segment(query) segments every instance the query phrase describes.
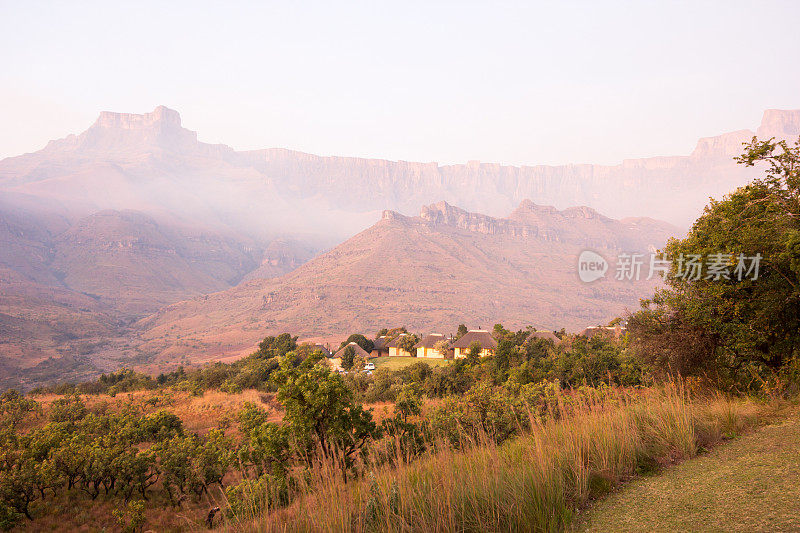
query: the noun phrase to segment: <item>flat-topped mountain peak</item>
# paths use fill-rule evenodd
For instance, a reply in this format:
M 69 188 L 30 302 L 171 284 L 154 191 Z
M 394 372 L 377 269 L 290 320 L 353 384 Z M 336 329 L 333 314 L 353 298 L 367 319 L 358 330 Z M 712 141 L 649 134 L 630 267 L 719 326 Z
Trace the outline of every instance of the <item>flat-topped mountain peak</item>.
M 800 135 L 800 110 L 790 110 L 768 109 L 764 111 L 761 124 L 756 133 L 760 137 L 788 137 Z
M 155 126 L 162 126 L 181 127 L 181 118 L 178 111 L 162 106 L 158 106 L 152 112 L 142 114 L 113 112 L 109 111 L 102 111 L 95 122 L 92 127 L 109 129 L 113 128 L 130 129 L 142 129 L 151 128 Z

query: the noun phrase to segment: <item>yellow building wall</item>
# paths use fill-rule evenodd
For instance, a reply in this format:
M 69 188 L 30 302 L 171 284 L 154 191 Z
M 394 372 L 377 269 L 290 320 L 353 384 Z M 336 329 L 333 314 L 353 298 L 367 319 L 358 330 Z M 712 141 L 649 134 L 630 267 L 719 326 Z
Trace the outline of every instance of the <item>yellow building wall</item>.
M 394 347 L 390 347 L 389 350 L 389 356 L 392 357 L 397 357 L 401 356 L 408 357 L 414 356 L 412 354 L 406 351 L 399 348 Z
M 428 358 L 444 358 L 444 356 L 438 352 L 435 348 L 427 347 L 418 347 L 417 350 L 417 357 Z
M 469 351 L 468 349 L 455 348 L 454 355 L 455 358 L 464 358 L 468 355 Z M 494 350 L 490 349 L 483 349 L 480 354 L 480 357 L 486 357 L 494 355 Z
M 442 354 L 434 348 L 425 348 L 426 352 L 426 357 L 430 358 L 434 358 L 443 359 L 444 355 Z

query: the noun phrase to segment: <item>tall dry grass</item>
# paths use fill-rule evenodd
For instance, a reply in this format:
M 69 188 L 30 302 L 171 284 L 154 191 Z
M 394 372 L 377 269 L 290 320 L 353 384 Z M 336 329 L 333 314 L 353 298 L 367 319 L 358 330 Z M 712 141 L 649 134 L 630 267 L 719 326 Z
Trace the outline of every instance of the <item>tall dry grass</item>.
M 321 462 L 299 480 L 299 494 L 287 509 L 264 510 L 260 516 L 239 517 L 228 524 L 230 531 L 338 531 L 349 532 L 404 531 L 412 532 L 559 531 L 568 526 L 577 508 L 638 473 L 692 457 L 700 450 L 741 432 L 757 423 L 764 408 L 750 401 L 713 395 L 691 399 L 683 386 L 673 384 L 644 394 L 606 394 L 602 398 L 576 403 L 563 396 L 559 400 L 561 416 L 532 419 L 531 431 L 499 447 L 487 438 L 464 450 L 452 449 L 440 440 L 429 454 L 398 466 L 365 464 L 362 477 L 355 482 L 343 483 L 335 465 Z

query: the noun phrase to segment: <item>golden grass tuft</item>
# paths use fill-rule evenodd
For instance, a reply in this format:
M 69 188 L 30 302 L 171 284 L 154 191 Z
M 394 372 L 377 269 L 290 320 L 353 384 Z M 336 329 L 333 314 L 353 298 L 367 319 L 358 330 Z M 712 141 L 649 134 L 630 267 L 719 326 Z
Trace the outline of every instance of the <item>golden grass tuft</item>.
M 672 384 L 643 393 L 615 392 L 594 400 L 560 406 L 561 418 L 549 417 L 543 422 L 532 420 L 532 429 L 516 439 L 499 446 L 486 438 L 465 450 L 454 450 L 438 440 L 432 453 L 400 466 L 365 464 L 362 476 L 356 482 L 343 483 L 332 464 L 318 463 L 301 483 L 293 504 L 284 509 L 266 509 L 260 516 L 240 517 L 227 527 L 233 531 L 332 531 L 355 532 L 392 531 L 426 532 L 517 531 L 558 531 L 568 527 L 576 510 L 633 476 L 696 456 L 700 449 L 710 447 L 755 425 L 767 408 L 745 399 L 730 399 L 717 394 L 691 399 L 683 386 Z

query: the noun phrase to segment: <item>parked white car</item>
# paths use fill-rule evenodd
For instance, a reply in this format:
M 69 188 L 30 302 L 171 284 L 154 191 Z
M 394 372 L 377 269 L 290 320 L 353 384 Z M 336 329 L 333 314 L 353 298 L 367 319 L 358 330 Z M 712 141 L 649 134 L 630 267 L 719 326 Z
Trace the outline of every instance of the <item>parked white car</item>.
M 365 364 L 364 369 L 368 371 L 376 370 L 375 369 L 375 364 L 371 362 L 369 362 Z

